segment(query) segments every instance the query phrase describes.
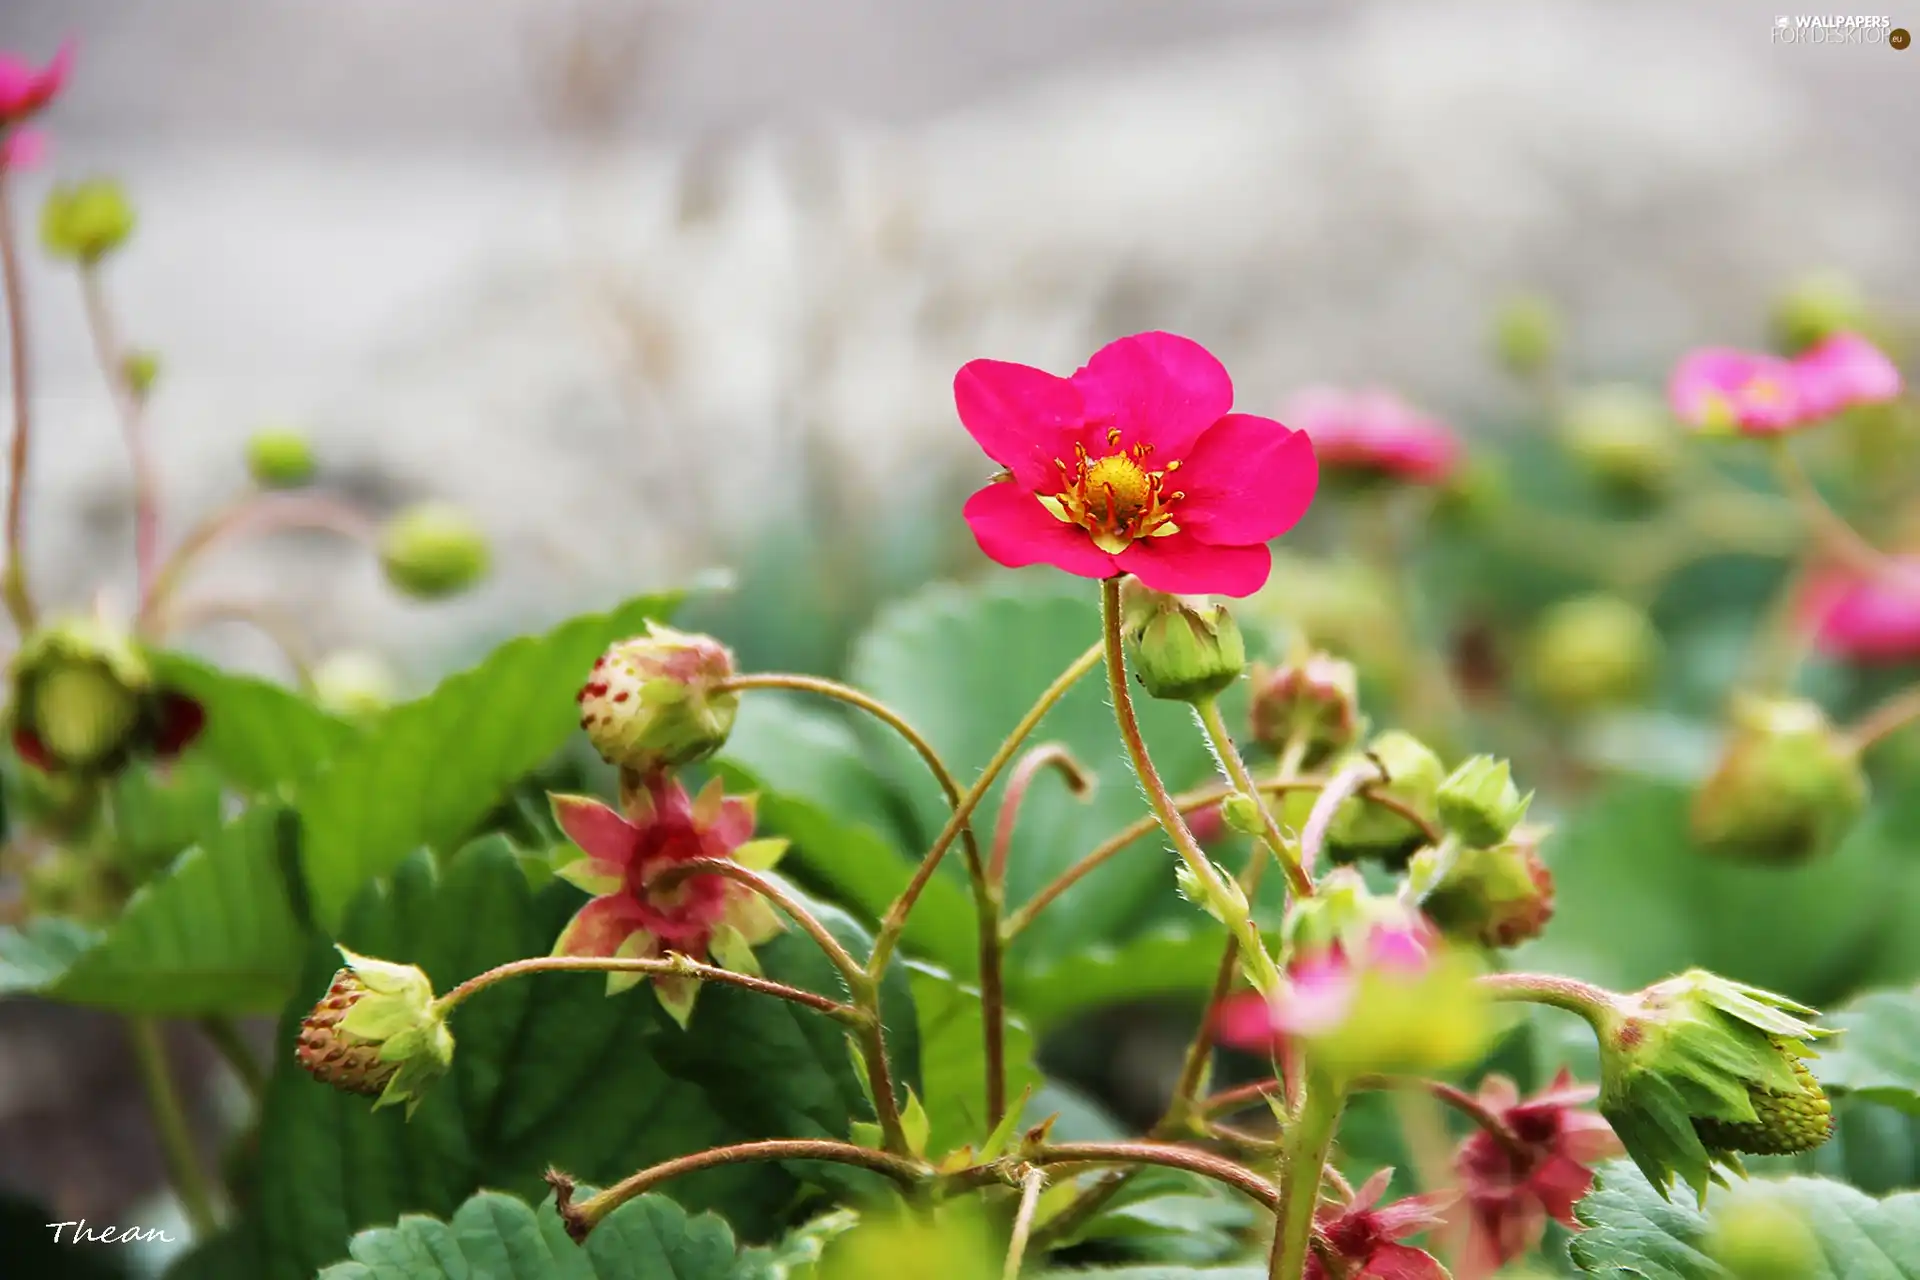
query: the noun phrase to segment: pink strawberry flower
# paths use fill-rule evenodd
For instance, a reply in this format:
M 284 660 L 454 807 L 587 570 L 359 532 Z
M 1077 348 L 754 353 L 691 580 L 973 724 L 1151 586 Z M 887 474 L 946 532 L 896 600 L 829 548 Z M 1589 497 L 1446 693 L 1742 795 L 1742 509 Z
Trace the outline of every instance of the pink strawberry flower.
M 1440 485 L 1454 473 L 1462 452 L 1458 438 L 1446 424 L 1415 409 L 1389 391 L 1374 389 L 1352 391 L 1331 387 L 1315 387 L 1298 392 L 1282 410 L 1289 421 L 1311 438 L 1316 455 L 1326 467 L 1370 479 L 1386 479 L 1421 485 Z
M 1449 1280 L 1446 1268 L 1427 1252 L 1401 1242 L 1405 1239 L 1445 1224 L 1441 1212 L 1453 1198 L 1448 1192 L 1406 1198 L 1384 1207 L 1375 1207 L 1391 1181 L 1392 1169 L 1380 1169 L 1361 1186 L 1347 1205 L 1323 1204 L 1315 1213 L 1315 1243 L 1305 1268 L 1304 1280 Z
M 1488 1272 L 1525 1254 L 1541 1241 L 1548 1217 L 1577 1230 L 1573 1207 L 1592 1188 L 1595 1164 L 1624 1150 L 1605 1119 L 1586 1108 L 1598 1095 L 1596 1087 L 1575 1085 L 1564 1068 L 1546 1089 L 1523 1101 L 1512 1081 L 1498 1075 L 1485 1079 L 1476 1100 L 1507 1128 L 1505 1138 L 1482 1129 L 1463 1140 L 1455 1160 L 1474 1228 L 1470 1248 L 1477 1265 Z
M 1802 614 L 1814 632 L 1816 646 L 1831 657 L 1862 664 L 1896 664 L 1920 659 L 1920 552 L 1894 558 L 1887 572 L 1873 576 L 1836 568 L 1814 576 L 1802 598 Z
M 1255 992 L 1240 993 L 1222 1001 L 1215 1012 L 1215 1037 L 1222 1045 L 1246 1051 L 1277 1054 L 1289 1035 L 1315 1037 L 1336 1030 L 1348 1019 L 1364 972 L 1369 969 L 1415 977 L 1427 971 L 1432 957 L 1433 936 L 1422 928 L 1377 927 L 1369 935 L 1365 952 L 1356 963 L 1339 944 L 1296 957 L 1288 966 L 1284 990 L 1270 1002 Z
M 36 67 L 18 54 L 0 49 L 0 126 L 10 126 L 31 117 L 47 106 L 61 91 L 71 66 L 74 46 L 69 42 L 62 46 L 44 67 Z
M 784 840 L 750 840 L 755 820 L 753 799 L 727 796 L 716 778 L 693 800 L 678 782 L 662 774 L 650 778 L 629 804 L 626 816 L 592 798 L 568 794 L 549 797 L 562 832 L 587 855 L 558 869 L 556 875 L 593 895 L 560 933 L 553 955 L 658 958 L 676 954 L 746 972 L 756 972 L 752 948 L 772 938 L 783 927 L 766 900 L 746 885 L 718 874 L 695 874 L 662 887 L 662 873 L 694 859 L 732 860 L 757 871 L 770 867 L 785 849 Z M 700 984 L 687 976 L 635 973 L 608 974 L 609 996 L 650 978 L 661 1005 L 685 1026 Z
M 1678 419 L 1706 432 L 1757 435 L 1775 434 L 1802 424 L 1806 420 L 1801 399 L 1800 378 L 1793 364 L 1777 357 L 1730 348 L 1706 348 L 1692 352 L 1681 361 L 1671 377 L 1668 390 L 1671 407 Z
M 1843 332 L 1832 335 L 1794 359 L 1803 411 L 1809 421 L 1826 418 L 1847 408 L 1893 400 L 1903 392 L 1902 375 L 1891 359 L 1872 343 L 1857 334 Z
M 1097 351 L 1084 367 L 1066 379 L 1028 366 L 992 360 L 969 361 L 955 377 L 957 414 L 982 450 L 1007 471 L 969 498 L 963 514 L 987 556 L 1010 568 L 1043 562 L 1082 577 L 1105 578 L 1128 572 L 1156 591 L 1246 597 L 1264 585 L 1272 566 L 1266 542 L 1288 531 L 1303 515 L 1316 491 L 1317 467 L 1308 439 L 1268 418 L 1230 412 L 1234 392 L 1227 372 L 1209 352 L 1189 339 L 1155 331 L 1120 339 Z

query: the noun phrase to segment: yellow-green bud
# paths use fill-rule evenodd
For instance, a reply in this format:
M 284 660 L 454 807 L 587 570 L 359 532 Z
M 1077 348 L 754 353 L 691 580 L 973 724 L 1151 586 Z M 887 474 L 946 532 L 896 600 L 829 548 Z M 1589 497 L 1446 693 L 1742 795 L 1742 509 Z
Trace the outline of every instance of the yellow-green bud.
M 1429 821 L 1438 821 L 1437 792 L 1447 772 L 1439 756 L 1416 738 L 1402 730 L 1388 730 L 1374 737 L 1365 753 L 1386 775 L 1373 789 L 1397 800 Z M 1328 830 L 1328 853 L 1341 860 L 1370 856 L 1394 861 L 1407 857 L 1425 841 L 1424 830 L 1408 817 L 1356 796 L 1340 806 Z
M 379 1097 L 377 1107 L 405 1103 L 409 1118 L 428 1088 L 450 1069 L 455 1044 L 426 974 L 418 968 L 361 956 L 340 947 L 346 966 L 337 972 L 329 991 L 303 1020 L 296 1048 L 297 1061 L 318 1079 L 345 1091 Z
M 1683 459 L 1682 435 L 1661 400 L 1648 390 L 1628 383 L 1585 388 L 1571 397 L 1559 424 L 1562 439 L 1570 455 L 1605 487 L 1631 497 L 1648 497 L 1667 488 Z
M 1518 376 L 1531 376 L 1551 365 L 1557 356 L 1561 325 L 1559 313 L 1551 301 L 1538 295 L 1524 294 L 1509 297 L 1500 304 L 1494 318 L 1492 340 L 1494 351 L 1503 367 Z
M 1506 508 L 1511 496 L 1511 480 L 1505 461 L 1496 455 L 1474 454 L 1456 467 L 1436 493 L 1434 515 L 1444 526 L 1471 532 L 1489 527 Z
M 1473 757 L 1454 770 L 1439 787 L 1436 798 L 1441 822 L 1470 846 L 1485 848 L 1505 841 L 1525 815 L 1533 795 L 1522 795 L 1512 781 L 1509 762 L 1482 755 Z
M 436 599 L 460 593 L 484 578 L 490 566 L 490 552 L 486 537 L 462 509 L 447 503 L 426 503 L 405 510 L 390 521 L 381 538 L 381 562 L 388 579 L 398 590 L 420 599 Z
M 1735 702 L 1731 738 L 1717 766 L 1696 794 L 1691 816 L 1693 836 L 1702 846 L 1724 855 L 1770 863 L 1800 863 L 1835 849 L 1867 804 L 1869 785 L 1855 747 L 1833 727 L 1817 704 L 1802 699 L 1766 699 L 1747 697 Z
M 723 746 L 732 728 L 738 706 L 738 693 L 718 687 L 736 671 L 731 651 L 711 636 L 685 633 L 649 621 L 646 634 L 613 645 L 597 660 L 579 695 L 581 724 L 593 745 L 610 764 L 645 774 L 702 760 Z
M 265 489 L 284 489 L 301 487 L 310 482 L 316 470 L 316 462 L 309 440 L 305 434 L 293 428 L 278 427 L 259 430 L 248 440 L 246 452 L 248 470 L 256 484 Z
M 1134 669 L 1150 697 L 1196 703 L 1215 696 L 1233 683 L 1246 669 L 1246 655 L 1242 636 L 1226 606 L 1198 598 L 1177 596 L 1148 589 L 1129 578 L 1123 589 L 1123 631 Z
M 323 708 L 337 715 L 355 719 L 369 717 L 385 709 L 396 697 L 397 682 L 391 669 L 379 655 L 365 650 L 342 650 L 328 655 L 315 665 L 311 675 L 315 700 Z
M 1872 327 L 1873 321 L 1867 301 L 1857 281 L 1842 272 L 1820 271 L 1804 276 L 1789 286 L 1774 303 L 1771 322 L 1776 345 L 1789 355 L 1796 354 L 1839 332 L 1865 330 Z
M 1593 595 L 1560 602 L 1544 612 L 1533 627 L 1527 643 L 1526 674 L 1532 690 L 1551 708 L 1566 715 L 1577 715 L 1632 702 L 1645 693 L 1658 657 L 1659 635 L 1643 610 L 1614 596 Z
M 1274 753 L 1282 752 L 1295 739 L 1306 743 L 1306 763 L 1350 745 L 1361 730 L 1357 672 L 1351 663 L 1322 652 L 1313 652 L 1301 661 L 1272 668 L 1256 663 L 1250 677 L 1252 692 L 1249 710 L 1253 739 Z
M 1510 839 L 1491 848 L 1460 848 L 1444 861 L 1438 848 L 1424 848 L 1410 862 L 1409 883 L 1416 887 L 1423 911 L 1450 940 L 1492 948 L 1511 948 L 1541 935 L 1554 912 L 1554 878 L 1538 853 L 1544 830 L 1522 826 Z
M 42 208 L 41 233 L 43 245 L 51 255 L 92 264 L 123 244 L 135 226 L 135 213 L 118 182 L 108 179 L 92 179 L 73 184 L 57 184 L 49 193 Z
M 1822 1256 L 1818 1240 L 1802 1209 L 1771 1189 L 1749 1183 L 1718 1204 L 1713 1214 L 1705 1246 L 1706 1254 L 1734 1280 L 1801 1280 L 1817 1271 Z
M 161 363 L 157 354 L 149 350 L 137 349 L 126 352 L 122 360 L 122 374 L 135 399 L 144 400 L 149 397 L 160 373 Z
M 13 662 L 11 728 L 16 749 L 32 763 L 46 770 L 85 773 L 113 769 L 137 744 L 146 716 L 153 681 L 148 662 L 131 637 L 88 617 L 52 625 L 31 635 Z
M 1242 792 L 1237 792 L 1223 799 L 1219 807 L 1220 818 L 1228 828 L 1241 834 L 1260 837 L 1265 832 L 1264 815 L 1265 811 L 1262 802 L 1255 797 Z

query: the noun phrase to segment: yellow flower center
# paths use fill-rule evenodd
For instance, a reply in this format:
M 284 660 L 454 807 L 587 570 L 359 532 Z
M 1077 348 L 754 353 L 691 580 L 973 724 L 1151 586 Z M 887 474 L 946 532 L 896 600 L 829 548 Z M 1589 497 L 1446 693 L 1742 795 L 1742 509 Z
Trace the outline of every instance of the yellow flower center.
M 1074 462 L 1056 459 L 1062 488 L 1052 495 L 1039 495 L 1040 502 L 1059 520 L 1086 528 L 1098 548 L 1111 554 L 1123 551 L 1137 538 L 1166 536 L 1179 531 L 1171 516 L 1171 506 L 1185 494 L 1164 489 L 1166 477 L 1181 466 L 1177 460 L 1156 471 L 1146 463 L 1153 446 L 1142 444 L 1094 459 L 1083 445 L 1076 445 Z M 1120 431 L 1108 431 L 1108 447 L 1118 445 Z

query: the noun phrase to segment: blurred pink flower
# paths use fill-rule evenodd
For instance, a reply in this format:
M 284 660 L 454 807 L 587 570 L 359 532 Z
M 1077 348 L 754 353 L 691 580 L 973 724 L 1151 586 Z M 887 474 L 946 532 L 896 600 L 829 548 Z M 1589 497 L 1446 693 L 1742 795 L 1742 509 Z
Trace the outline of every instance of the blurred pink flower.
M 0 171 L 12 170 L 16 171 L 34 168 L 42 162 L 48 150 L 48 144 L 44 132 L 36 129 L 13 128 L 0 137 Z
M 62 89 L 73 59 L 73 45 L 70 40 L 62 46 L 44 67 L 37 68 L 25 59 L 10 51 L 0 50 L 0 125 L 12 125 L 29 118 L 49 104 Z
M 1524 1255 L 1542 1239 L 1548 1217 L 1575 1231 L 1574 1206 L 1592 1188 L 1594 1164 L 1623 1151 L 1605 1118 L 1585 1108 L 1597 1098 L 1598 1088 L 1576 1085 L 1564 1068 L 1546 1089 L 1523 1101 L 1512 1081 L 1497 1075 L 1485 1079 L 1475 1099 L 1508 1129 L 1508 1142 L 1481 1128 L 1463 1140 L 1455 1159 L 1474 1226 L 1471 1251 L 1480 1270 L 1491 1271 Z
M 959 417 L 981 448 L 1007 471 L 969 498 L 964 514 L 983 552 L 1009 568 L 1042 562 L 1086 578 L 1132 573 L 1151 589 L 1180 594 L 1248 595 L 1262 587 L 1271 569 L 1267 541 L 1288 531 L 1302 517 L 1316 490 L 1317 466 L 1308 439 L 1270 419 L 1230 412 L 1233 393 L 1228 373 L 1212 355 L 1191 340 L 1160 332 L 1117 339 L 1068 379 L 1016 363 L 976 359 L 958 371 L 954 389 Z
M 1323 1240 L 1325 1249 L 1337 1259 L 1337 1268 L 1330 1271 L 1317 1248 L 1309 1255 L 1304 1280 L 1449 1280 L 1447 1269 L 1427 1252 L 1401 1242 L 1404 1238 L 1444 1225 L 1441 1211 L 1455 1198 L 1448 1192 L 1406 1198 L 1384 1207 L 1375 1207 L 1391 1181 L 1392 1169 L 1381 1169 L 1364 1182 L 1347 1205 L 1322 1204 L 1315 1213 L 1316 1234 Z
M 1795 358 L 1793 364 L 1798 374 L 1802 409 L 1809 421 L 1824 418 L 1852 406 L 1884 402 L 1898 397 L 1903 391 L 1902 375 L 1891 359 L 1867 339 L 1851 333 L 1836 333 Z
M 1817 647 L 1829 656 L 1860 663 L 1899 663 L 1920 658 L 1920 553 L 1896 557 L 1887 573 L 1867 576 L 1848 569 L 1832 569 L 1813 577 L 1802 597 L 1802 615 L 1813 630 Z
M 1339 945 L 1299 956 L 1288 965 L 1284 990 L 1271 1002 L 1255 992 L 1239 994 L 1222 1001 L 1215 1013 L 1215 1038 L 1222 1045 L 1251 1052 L 1276 1053 L 1288 1035 L 1318 1036 L 1336 1029 L 1345 1023 L 1363 973 L 1368 969 L 1413 975 L 1426 971 L 1432 960 L 1433 935 L 1424 929 L 1379 926 L 1369 935 L 1365 953 L 1356 964 Z
M 1425 415 L 1388 391 L 1374 389 L 1351 391 L 1327 386 L 1302 390 L 1286 403 L 1282 416 L 1311 439 L 1316 456 L 1329 468 L 1419 484 L 1438 485 L 1450 478 L 1462 452 L 1454 432 L 1438 419 Z
M 1799 377 L 1793 364 L 1777 357 L 1730 348 L 1704 348 L 1688 354 L 1675 369 L 1669 384 L 1669 401 L 1677 418 L 1705 431 L 1754 435 L 1772 434 L 1790 429 L 1804 422 Z

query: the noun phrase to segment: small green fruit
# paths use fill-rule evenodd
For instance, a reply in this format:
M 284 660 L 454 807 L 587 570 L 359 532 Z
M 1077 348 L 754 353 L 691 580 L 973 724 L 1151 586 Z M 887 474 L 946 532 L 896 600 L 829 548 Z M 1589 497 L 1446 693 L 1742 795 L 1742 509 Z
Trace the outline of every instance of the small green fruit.
M 1561 602 L 1549 608 L 1535 623 L 1528 641 L 1526 658 L 1527 678 L 1534 692 L 1552 709 L 1566 715 L 1580 715 L 1637 701 L 1650 683 L 1659 652 L 1659 635 L 1642 609 L 1614 596 L 1594 595 Z
M 135 213 L 118 182 L 108 179 L 92 179 L 73 184 L 58 184 L 50 191 L 42 208 L 41 233 L 43 245 L 52 256 L 93 264 L 125 242 L 135 226 Z
M 1245 645 L 1237 625 L 1225 605 L 1149 590 L 1130 577 L 1123 586 L 1122 629 L 1135 673 L 1151 697 L 1194 703 L 1212 698 L 1236 681 L 1246 669 Z
M 265 489 L 289 489 L 308 485 L 318 468 L 309 440 L 305 434 L 293 428 L 279 427 L 259 430 L 248 441 L 246 454 L 248 469 L 256 484 Z
M 389 580 L 399 591 L 421 599 L 438 599 L 461 593 L 482 580 L 490 568 L 490 552 L 486 537 L 462 509 L 447 503 L 426 503 L 405 510 L 390 521 L 381 540 L 381 562 Z
M 1777 864 L 1800 863 L 1834 850 L 1866 806 L 1870 787 L 1854 746 L 1830 722 L 1818 705 L 1802 699 L 1763 699 L 1748 697 L 1735 704 L 1731 738 L 1720 762 L 1696 794 L 1691 816 L 1693 837 L 1705 848 L 1732 857 Z
M 1531 376 L 1551 365 L 1556 358 L 1559 349 L 1561 323 L 1558 311 L 1549 300 L 1538 295 L 1523 294 L 1509 297 L 1502 302 L 1495 313 L 1492 337 L 1493 351 L 1504 368 L 1519 376 Z

